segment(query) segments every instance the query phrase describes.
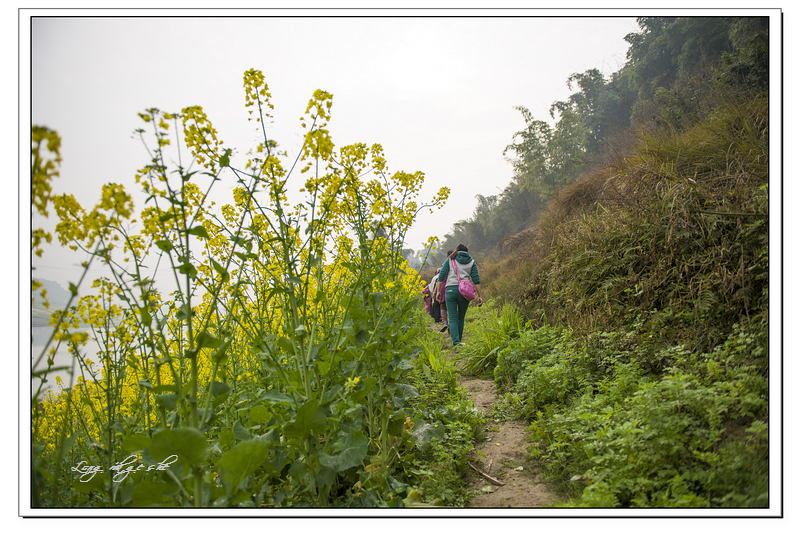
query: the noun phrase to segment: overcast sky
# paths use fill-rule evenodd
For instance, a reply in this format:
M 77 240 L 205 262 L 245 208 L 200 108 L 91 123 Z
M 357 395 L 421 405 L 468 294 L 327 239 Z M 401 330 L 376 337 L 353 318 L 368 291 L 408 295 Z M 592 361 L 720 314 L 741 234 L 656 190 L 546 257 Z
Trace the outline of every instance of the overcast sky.
M 268 134 L 293 156 L 301 146 L 299 119 L 317 88 L 333 93 L 331 135 L 337 147 L 357 142 L 382 144 L 390 171 L 422 171 L 427 176 L 420 200 L 428 200 L 445 184 L 452 192 L 446 207 L 432 214 L 423 210 L 406 238 L 407 246 L 418 250 L 431 234 L 442 238 L 456 221 L 470 217 L 476 204 L 475 195 L 496 195 L 512 180 L 512 170 L 502 153 L 525 123 L 515 106 L 527 106 L 538 119 L 549 120 L 549 105 L 570 95 L 566 82 L 570 74 L 596 68 L 609 75 L 623 66 L 628 46 L 624 35 L 638 30 L 634 17 L 608 16 L 619 12 L 594 11 L 595 17 L 541 17 L 533 16 L 363 17 L 363 12 L 337 11 L 335 17 L 277 17 L 269 10 L 260 17 L 34 17 L 31 24 L 31 122 L 57 130 L 62 139 L 61 175 L 54 184 L 55 193 L 72 193 L 86 209 L 96 204 L 102 182 L 119 182 L 134 190 L 133 175 L 149 158 L 132 132 L 142 124 L 136 113 L 152 107 L 174 112 L 192 104 L 202 106 L 227 146 L 236 149 L 241 159 L 257 140 L 244 107 L 242 74 L 251 67 L 263 71 L 273 97 L 275 119 Z M 58 252 L 49 251 L 35 263 L 37 276 L 62 282 L 80 272 L 75 265 L 84 258 L 66 259 Z M 475 16 L 483 11 L 447 12 Z

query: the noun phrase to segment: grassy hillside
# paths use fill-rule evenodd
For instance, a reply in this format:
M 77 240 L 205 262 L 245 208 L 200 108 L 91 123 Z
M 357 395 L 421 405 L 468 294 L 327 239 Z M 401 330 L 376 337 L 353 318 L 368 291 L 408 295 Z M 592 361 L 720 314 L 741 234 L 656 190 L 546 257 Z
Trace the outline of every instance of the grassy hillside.
M 767 506 L 769 404 L 768 389 L 769 275 L 768 100 L 754 99 L 722 105 L 696 125 L 681 132 L 667 129 L 640 131 L 626 158 L 560 191 L 536 226 L 517 236 L 517 252 L 498 263 L 481 265 L 486 293 L 500 296 L 532 322 L 479 353 L 467 348 L 462 356 L 482 364 L 475 370 L 493 375 L 497 386 L 506 393 L 502 409 L 512 416 L 529 420 L 538 444 L 533 453 L 543 459 L 551 476 L 572 496 L 572 506 Z

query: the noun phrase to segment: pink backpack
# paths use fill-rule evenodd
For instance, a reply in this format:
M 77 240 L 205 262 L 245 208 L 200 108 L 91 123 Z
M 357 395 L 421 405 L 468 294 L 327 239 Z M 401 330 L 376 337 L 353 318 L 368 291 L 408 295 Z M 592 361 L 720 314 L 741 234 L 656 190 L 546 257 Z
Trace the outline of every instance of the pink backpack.
M 459 292 L 463 297 L 469 301 L 472 301 L 476 296 L 476 292 L 473 284 L 470 279 L 461 279 L 460 275 L 457 269 L 455 259 L 451 259 L 453 269 L 455 270 L 459 282 L 458 286 Z

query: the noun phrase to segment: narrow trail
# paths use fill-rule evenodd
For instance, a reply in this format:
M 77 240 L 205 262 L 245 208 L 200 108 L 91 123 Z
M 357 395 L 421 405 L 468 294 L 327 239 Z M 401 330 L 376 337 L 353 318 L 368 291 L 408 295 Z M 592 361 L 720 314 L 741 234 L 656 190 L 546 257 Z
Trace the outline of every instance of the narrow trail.
M 477 379 L 473 376 L 463 375 L 459 369 L 459 383 L 468 393 L 475 407 L 483 413 L 486 420 L 484 431 L 484 441 L 475 443 L 475 450 L 469 461 L 473 468 L 468 471 L 467 484 L 477 495 L 470 502 L 468 506 L 474 508 L 531 508 L 552 507 L 562 500 L 542 478 L 539 467 L 526 451 L 529 445 L 526 436 L 527 425 L 523 422 L 492 419 L 490 415 L 493 406 L 497 400 L 497 392 L 492 380 Z
M 468 477 L 470 488 L 477 491 L 478 495 L 471 500 L 469 506 L 479 508 L 532 508 L 551 507 L 561 500 L 541 478 L 538 467 L 527 452 L 526 424 L 516 421 L 499 421 L 491 419 L 488 415 L 497 398 L 493 381 L 462 376 L 459 381 L 472 398 L 474 406 L 486 414 L 485 440 L 476 444 L 475 452 L 470 462 L 475 468 L 494 479 L 489 479 L 474 470 L 470 470 Z

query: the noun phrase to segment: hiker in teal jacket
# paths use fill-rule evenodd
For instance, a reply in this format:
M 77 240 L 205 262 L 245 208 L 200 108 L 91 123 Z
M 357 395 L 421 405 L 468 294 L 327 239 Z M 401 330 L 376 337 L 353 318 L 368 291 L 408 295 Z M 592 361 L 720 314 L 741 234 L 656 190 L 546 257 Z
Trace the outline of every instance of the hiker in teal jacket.
M 459 244 L 454 251 L 443 264 L 438 277 L 438 281 L 445 284 L 445 298 L 450 332 L 453 346 L 459 345 L 462 339 L 465 316 L 470 302 L 458 292 L 459 276 L 463 279 L 471 279 L 476 291 L 477 296 L 475 300 L 479 307 L 483 302 L 482 292 L 480 286 L 480 280 L 477 267 L 474 261 L 468 253 L 467 247 L 463 244 Z M 454 258 L 457 274 L 451 267 Z

